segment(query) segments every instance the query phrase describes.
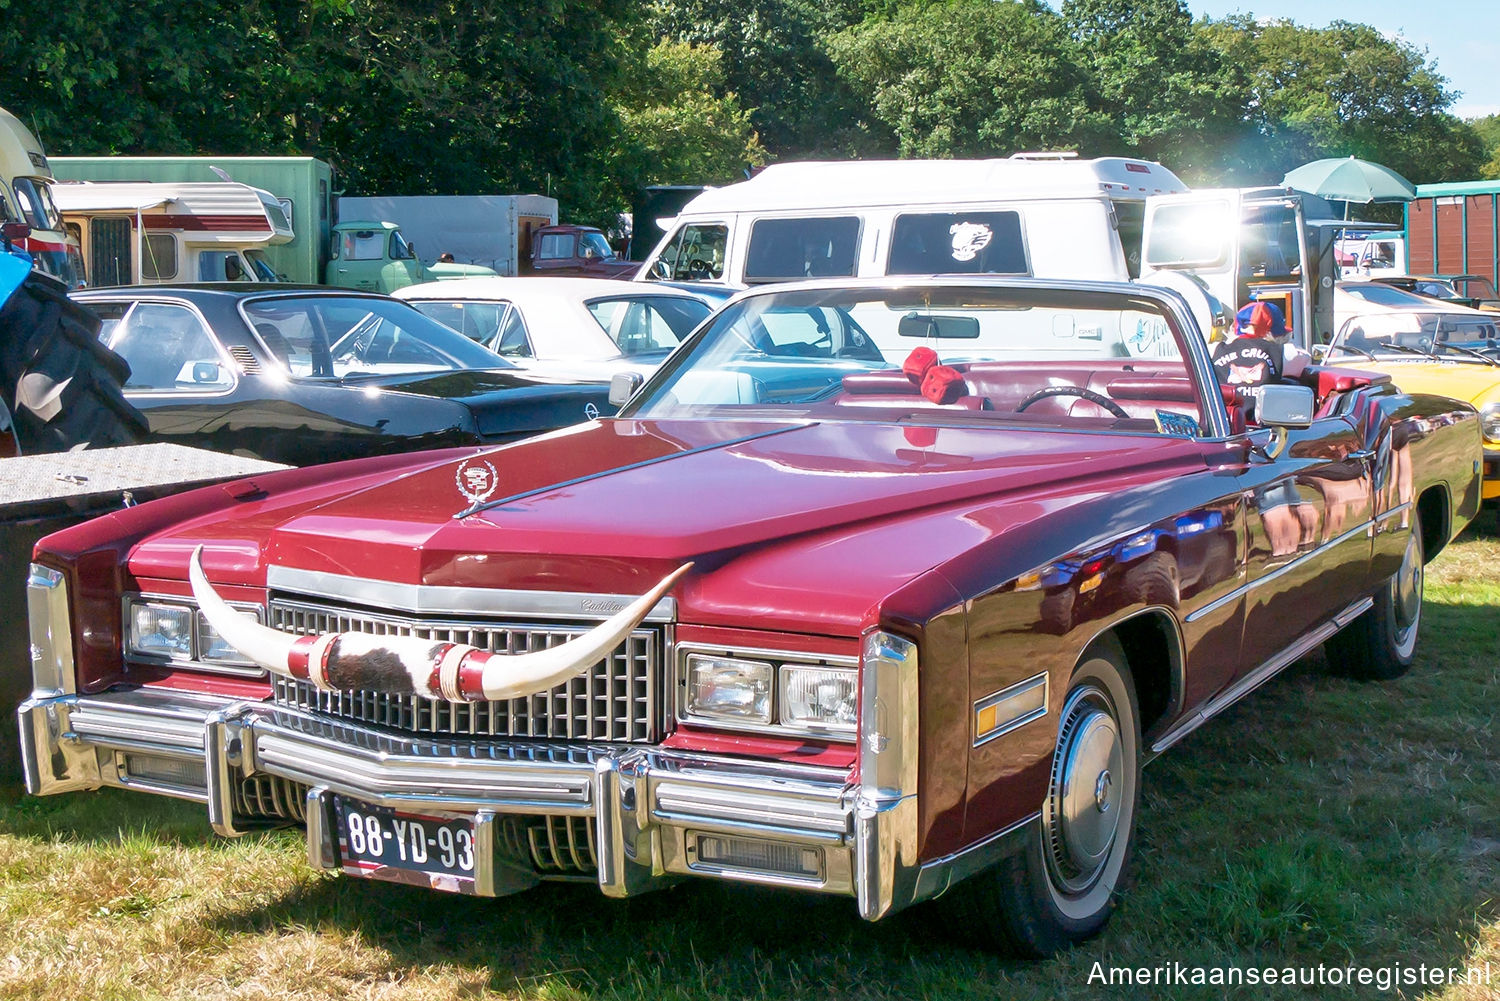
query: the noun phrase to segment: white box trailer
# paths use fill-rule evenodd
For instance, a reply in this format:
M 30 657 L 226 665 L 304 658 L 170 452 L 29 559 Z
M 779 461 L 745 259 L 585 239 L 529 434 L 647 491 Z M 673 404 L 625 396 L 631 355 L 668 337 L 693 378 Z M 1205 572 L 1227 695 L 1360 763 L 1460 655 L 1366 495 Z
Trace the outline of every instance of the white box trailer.
M 53 196 L 65 224 L 80 240 L 90 286 L 182 282 L 283 280 L 262 254 L 265 247 L 287 243 L 295 237 L 289 219 L 277 198 L 264 190 L 236 182 L 67 182 L 54 185 Z
M 521 273 L 530 258 L 532 235 L 538 228 L 558 223 L 558 201 L 542 195 L 499 195 L 340 197 L 338 204 L 339 220 L 380 220 L 396 223 L 420 262 L 430 269 L 443 253 L 452 254 L 454 263 L 477 265 L 490 268 L 500 275 L 511 276 Z

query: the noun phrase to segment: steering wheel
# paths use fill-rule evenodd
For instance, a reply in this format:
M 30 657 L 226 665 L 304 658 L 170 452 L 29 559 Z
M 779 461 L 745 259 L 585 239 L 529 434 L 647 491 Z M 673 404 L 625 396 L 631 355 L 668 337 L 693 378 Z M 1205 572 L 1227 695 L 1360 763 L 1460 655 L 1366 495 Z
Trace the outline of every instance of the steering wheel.
M 1115 402 L 1099 393 L 1082 387 L 1060 385 L 1041 389 L 1030 394 L 1014 408 L 1017 413 L 1021 412 L 1031 405 L 1044 399 L 1062 396 L 1076 396 L 1098 406 L 1117 418 L 1128 419 L 1130 415 Z
M 711 277 L 711 266 L 707 261 L 700 259 L 690 259 L 688 266 L 688 277 L 694 279 L 705 279 Z

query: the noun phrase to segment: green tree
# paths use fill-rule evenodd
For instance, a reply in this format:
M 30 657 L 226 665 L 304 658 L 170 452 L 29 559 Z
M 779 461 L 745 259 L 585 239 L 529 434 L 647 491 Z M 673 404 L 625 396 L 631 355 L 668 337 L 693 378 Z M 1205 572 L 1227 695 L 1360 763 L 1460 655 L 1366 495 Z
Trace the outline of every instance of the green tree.
M 857 22 L 865 16 L 865 5 L 857 0 L 653 0 L 645 9 L 646 30 L 659 38 L 715 48 L 723 55 L 722 81 L 714 91 L 720 96 L 732 94 L 749 110 L 752 123 L 769 153 L 778 156 L 847 155 L 867 144 L 859 131 L 847 128 L 851 104 L 862 110 L 859 100 L 842 88 L 823 42 L 829 33 Z
M 717 48 L 663 40 L 650 48 L 627 84 L 616 94 L 617 110 L 623 129 L 623 144 L 614 160 L 615 172 L 628 185 L 688 183 L 721 184 L 743 179 L 744 169 L 765 164 L 768 156 L 735 94 L 723 92 L 723 55 Z
M 1104 144 L 1106 118 L 1090 106 L 1090 77 L 1059 16 L 1035 0 L 999 3 L 988 0 L 949 0 L 906 6 L 889 19 L 871 19 L 830 36 L 828 50 L 840 76 L 852 91 L 868 96 L 871 135 L 887 135 L 890 146 L 903 157 L 954 157 L 1007 155 L 1018 150 L 1062 147 L 1095 149 Z
M 1337 20 L 1324 28 L 1306 28 L 1284 20 L 1261 24 L 1241 15 L 1203 26 L 1206 40 L 1220 53 L 1221 64 L 1234 70 L 1233 85 L 1244 87 L 1240 98 L 1246 129 L 1244 145 L 1225 154 L 1226 173 L 1243 183 L 1274 183 L 1289 168 L 1319 157 L 1351 155 L 1383 163 L 1417 183 L 1472 176 L 1485 157 L 1476 133 L 1446 110 L 1454 100 L 1445 80 L 1420 51 L 1404 41 L 1388 39 L 1372 27 Z
M 1469 124 L 1478 136 L 1489 155 L 1489 160 L 1480 167 L 1479 177 L 1489 179 L 1500 179 L 1500 113 L 1470 120 Z
M 1238 94 L 1224 83 L 1219 54 L 1197 30 L 1183 0 L 1065 0 L 1060 12 L 1092 75 L 1091 104 L 1105 116 L 1123 148 L 1119 150 L 1166 163 L 1186 179 L 1203 178 L 1216 167 L 1216 155 L 1226 138 L 1240 130 Z

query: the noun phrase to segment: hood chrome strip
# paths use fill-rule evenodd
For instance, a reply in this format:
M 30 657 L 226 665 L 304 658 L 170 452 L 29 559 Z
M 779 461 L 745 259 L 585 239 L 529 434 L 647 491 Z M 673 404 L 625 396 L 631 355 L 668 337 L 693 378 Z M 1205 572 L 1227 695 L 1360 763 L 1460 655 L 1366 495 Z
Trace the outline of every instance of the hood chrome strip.
M 406 584 L 275 565 L 267 566 L 267 585 L 270 590 L 337 600 L 416 615 L 503 615 L 574 621 L 603 620 L 628 605 L 639 594 L 588 593 Z M 677 620 L 676 598 L 662 597 L 645 617 L 644 622 L 666 623 Z
M 453 516 L 456 520 L 545 493 L 573 486 L 618 473 L 629 471 L 699 453 L 730 447 L 765 437 L 811 426 L 815 421 L 799 420 L 793 423 L 784 424 L 736 438 L 716 442 L 586 474 L 572 479 L 560 481 L 502 498 L 473 505 Z

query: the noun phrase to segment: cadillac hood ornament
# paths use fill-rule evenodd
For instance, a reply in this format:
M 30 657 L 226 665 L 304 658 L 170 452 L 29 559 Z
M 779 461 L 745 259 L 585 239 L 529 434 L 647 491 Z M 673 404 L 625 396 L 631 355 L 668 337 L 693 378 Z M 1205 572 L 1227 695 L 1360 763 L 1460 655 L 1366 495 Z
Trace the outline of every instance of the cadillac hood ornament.
M 411 637 L 370 635 L 347 632 L 299 636 L 264 626 L 228 605 L 213 589 L 201 568 L 201 545 L 194 550 L 189 563 L 189 583 L 205 617 L 224 640 L 260 666 L 277 675 L 309 682 L 321 690 L 368 689 L 454 701 L 503 700 L 524 697 L 553 688 L 597 664 L 627 637 L 693 564 L 686 563 L 595 628 L 559 646 L 518 655 L 497 654 L 466 645 Z

